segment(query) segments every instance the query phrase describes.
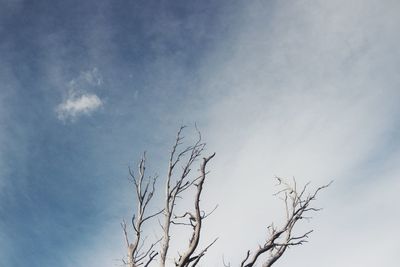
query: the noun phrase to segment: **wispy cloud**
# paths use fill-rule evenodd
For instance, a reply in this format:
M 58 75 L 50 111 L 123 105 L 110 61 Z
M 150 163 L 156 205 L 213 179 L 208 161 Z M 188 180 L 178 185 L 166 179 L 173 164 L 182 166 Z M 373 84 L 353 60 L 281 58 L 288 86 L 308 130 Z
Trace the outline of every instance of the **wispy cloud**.
M 315 228 L 310 244 L 287 254 L 279 264 L 283 266 L 377 266 L 395 266 L 394 252 L 399 246 L 382 240 L 394 235 L 381 229 L 391 229 L 400 221 L 400 217 L 388 214 L 396 209 L 393 190 L 399 188 L 398 167 L 388 163 L 398 158 L 399 145 L 389 138 L 398 132 L 397 123 L 398 106 L 394 99 L 399 99 L 398 77 L 391 74 L 398 61 L 398 54 L 389 53 L 400 41 L 394 35 L 399 7 L 398 3 L 383 4 L 372 1 L 348 1 L 341 4 L 320 1 L 320 5 L 307 1 L 294 4 L 283 1 L 274 6 L 274 16 L 267 16 L 270 9 L 259 3 L 250 5 L 245 17 L 247 22 L 238 33 L 237 43 L 229 43 L 235 53 L 228 62 L 209 63 L 205 68 L 206 87 L 221 95 L 210 110 L 207 132 L 211 138 L 209 144 L 217 153 L 213 172 L 208 183 L 208 194 L 217 198 L 203 201 L 203 205 L 217 203 L 221 205 L 215 217 L 210 216 L 204 237 L 221 237 L 205 260 L 207 266 L 217 266 L 222 254 L 233 262 L 241 262 L 246 248 L 253 248 L 264 239 L 263 226 L 272 221 L 277 222 L 281 217 L 279 201 L 269 197 L 274 191 L 272 175 L 287 177 L 295 176 L 300 184 L 310 179 L 314 185 L 326 183 L 332 178 L 336 182 L 321 197 L 319 203 L 327 210 L 317 215 L 305 229 Z M 218 71 L 208 66 L 222 66 Z M 377 250 L 373 243 L 383 244 Z M 228 223 L 220 218 L 233 218 Z M 351 247 L 359 247 L 356 252 Z M 331 256 L 327 251 L 335 251 Z
M 95 86 L 99 86 L 102 85 L 103 81 L 103 77 L 102 76 L 99 72 L 97 68 L 92 68 L 94 69 L 84 72 L 82 72 L 80 78 L 85 80 L 88 84 Z
M 75 121 L 79 116 L 84 115 L 89 115 L 100 108 L 104 103 L 99 96 L 93 93 L 88 92 L 88 89 L 92 89 L 101 86 L 103 83 L 103 79 L 97 68 L 93 68 L 92 70 L 86 71 L 81 73 L 77 78 L 70 81 L 69 84 L 69 89 L 67 95 L 64 99 L 62 103 L 57 106 L 56 111 L 58 119 L 65 121 Z

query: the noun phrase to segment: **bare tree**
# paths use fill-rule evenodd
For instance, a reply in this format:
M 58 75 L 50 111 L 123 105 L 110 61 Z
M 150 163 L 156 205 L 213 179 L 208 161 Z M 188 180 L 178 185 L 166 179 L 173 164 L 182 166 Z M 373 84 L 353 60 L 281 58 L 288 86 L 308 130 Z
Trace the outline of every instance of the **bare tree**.
M 133 242 L 129 242 L 129 236 L 125 220 L 121 223 L 127 248 L 127 258 L 123 260 L 124 264 L 130 267 L 149 266 L 156 263 L 161 267 L 168 266 L 169 253 L 171 238 L 171 226 L 177 226 L 189 227 L 191 234 L 186 248 L 178 254 L 173 261 L 176 267 L 193 267 L 197 265 L 208 250 L 218 239 L 212 239 L 206 247 L 198 248 L 204 219 L 214 211 L 216 207 L 208 214 L 200 208 L 201 195 L 206 178 L 208 174 L 207 165 L 214 157 L 215 153 L 208 156 L 202 157 L 206 144 L 202 140 L 200 132 L 196 128 L 198 136 L 192 145 L 184 146 L 183 131 L 185 127 L 180 127 L 170 153 L 167 173 L 165 181 L 165 192 L 163 209 L 147 215 L 147 208 L 155 192 L 156 176 L 145 178 L 145 167 L 146 161 L 145 153 L 140 161 L 136 175 L 129 169 L 130 178 L 134 184 L 137 201 L 137 207 L 131 221 L 134 234 Z M 285 204 L 286 218 L 282 226 L 276 227 L 273 223 L 269 225 L 266 242 L 253 251 L 248 250 L 239 266 L 244 267 L 252 267 L 260 264 L 264 267 L 270 267 L 282 256 L 288 247 L 300 245 L 306 242 L 312 230 L 296 235 L 293 230 L 295 225 L 300 221 L 310 218 L 309 213 L 320 210 L 312 205 L 319 192 L 330 185 L 330 183 L 320 187 L 310 193 L 308 190 L 309 182 L 299 190 L 295 180 L 289 182 L 277 176 L 278 185 L 282 188 L 275 195 L 280 196 Z M 146 237 L 142 237 L 143 224 L 158 215 L 161 229 L 161 237 L 145 247 Z M 186 209 L 180 214 L 176 214 L 176 207 L 179 201 L 189 194 L 194 196 L 192 207 Z M 195 166 L 200 160 L 199 167 Z M 230 266 L 224 262 L 224 266 Z
M 278 186 L 284 187 L 274 195 L 282 195 L 285 204 L 286 218 L 285 223 L 280 227 L 276 227 L 273 223 L 268 226 L 268 234 L 267 241 L 257 249 L 252 252 L 249 249 L 239 267 L 253 267 L 259 260 L 261 255 L 265 255 L 269 253 L 268 257 L 262 263 L 262 267 L 270 267 L 282 256 L 288 247 L 300 245 L 306 242 L 310 233 L 314 230 L 310 230 L 300 235 L 294 235 L 293 232 L 294 227 L 299 221 L 311 218 L 307 214 L 311 212 L 319 211 L 320 209 L 316 208 L 311 205 L 316 198 L 317 194 L 323 189 L 329 186 L 332 182 L 326 185 L 320 187 L 311 193 L 307 193 L 308 183 L 299 191 L 297 187 L 296 181 L 293 177 L 293 182 L 290 183 L 279 177 L 275 177 L 278 181 Z
M 124 264 L 130 267 L 136 267 L 142 265 L 146 267 L 151 263 L 158 253 L 154 249 L 156 245 L 159 241 L 153 243 L 146 249 L 142 248 L 144 247 L 146 238 L 142 238 L 142 225 L 148 220 L 160 214 L 163 210 L 157 212 L 146 216 L 146 210 L 153 197 L 155 190 L 155 185 L 157 177 L 150 177 L 145 181 L 145 168 L 146 158 L 144 153 L 138 167 L 138 175 L 137 177 L 129 167 L 130 180 L 134 183 L 137 200 L 137 207 L 136 212 L 132 217 L 131 221 L 134 232 L 134 238 L 132 244 L 129 240 L 126 221 L 124 219 L 121 224 L 124 234 L 127 250 L 127 260 L 123 260 Z

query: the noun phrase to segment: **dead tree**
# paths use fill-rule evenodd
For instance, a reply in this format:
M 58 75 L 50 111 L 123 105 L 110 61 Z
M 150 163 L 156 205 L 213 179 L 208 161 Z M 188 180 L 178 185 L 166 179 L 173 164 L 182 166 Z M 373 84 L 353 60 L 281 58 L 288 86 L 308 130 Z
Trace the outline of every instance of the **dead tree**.
M 297 187 L 296 180 L 293 178 L 292 184 L 277 176 L 278 186 L 284 187 L 274 195 L 280 195 L 285 204 L 286 219 L 281 227 L 276 227 L 273 223 L 268 226 L 268 236 L 265 243 L 253 251 L 249 250 L 247 251 L 246 255 L 240 265 L 240 267 L 252 267 L 261 261 L 263 267 L 270 267 L 280 258 L 289 247 L 301 245 L 307 242 L 309 235 L 313 230 L 310 230 L 304 233 L 298 235 L 294 235 L 294 227 L 299 221 L 310 218 L 309 213 L 319 211 L 320 209 L 314 207 L 312 202 L 316 199 L 317 194 L 323 189 L 329 186 L 332 182 L 326 185 L 320 187 L 311 193 L 307 192 L 309 184 L 308 182 L 300 191 Z M 263 255 L 268 255 L 266 259 L 260 260 Z
M 180 149 L 183 143 L 183 139 L 182 132 L 185 127 L 181 127 L 178 132 L 175 142 L 170 153 L 168 170 L 165 188 L 164 222 L 162 226 L 163 234 L 162 243 L 160 253 L 160 266 L 165 267 L 170 243 L 171 224 L 189 226 L 192 228 L 192 233 L 187 250 L 183 252 L 175 262 L 175 266 L 179 267 L 196 266 L 199 261 L 208 249 L 216 240 L 215 240 L 207 247 L 198 253 L 196 253 L 200 238 L 202 223 L 203 219 L 207 216 L 200 208 L 200 199 L 207 173 L 206 168 L 208 163 L 215 155 L 215 153 L 207 157 L 202 158 L 199 173 L 190 176 L 195 163 L 201 156 L 206 144 L 202 142 L 200 131 L 197 131 L 198 135 L 197 141 L 193 144 Z M 187 211 L 181 215 L 175 215 L 174 211 L 177 199 L 181 198 L 181 195 L 192 187 L 195 187 L 194 211 Z M 180 171 L 176 169 L 179 163 L 183 163 Z M 181 222 L 183 218 L 188 222 Z
M 147 215 L 146 214 L 146 210 L 153 197 L 155 190 L 155 185 L 157 177 L 149 177 L 145 182 L 145 167 L 146 159 L 144 153 L 138 167 L 138 173 L 137 177 L 129 167 L 130 180 L 134 183 L 137 201 L 137 207 L 136 212 L 132 217 L 131 221 L 134 232 L 134 238 L 132 244 L 129 240 L 126 221 L 124 219 L 121 224 L 124 234 L 127 250 L 127 259 L 122 262 L 129 267 L 137 267 L 142 265 L 146 267 L 149 265 L 158 254 L 155 250 L 155 246 L 159 241 L 151 244 L 147 249 L 143 249 L 146 238 L 142 238 L 142 227 L 145 222 L 154 217 L 162 213 L 163 210 Z
M 121 224 L 123 231 L 128 252 L 127 259 L 122 262 L 130 267 L 147 266 L 154 261 L 155 257 L 159 255 L 159 265 L 163 267 L 167 265 L 167 259 L 170 246 L 171 230 L 171 225 L 182 226 L 189 226 L 192 233 L 186 251 L 182 252 L 175 260 L 175 266 L 182 267 L 196 266 L 211 245 L 215 243 L 216 239 L 211 242 L 208 246 L 198 251 L 202 225 L 202 221 L 211 213 L 207 214 L 200 208 L 200 199 L 206 177 L 208 173 L 206 169 L 208 163 L 215 155 L 215 153 L 207 157 L 200 159 L 206 145 L 202 141 L 200 132 L 197 131 L 198 137 L 194 144 L 189 146 L 183 147 L 183 138 L 182 133 L 185 127 L 181 127 L 177 134 L 175 142 L 170 153 L 168 169 L 166 177 L 164 207 L 161 211 L 146 215 L 146 209 L 154 194 L 155 188 L 156 177 L 150 178 L 145 182 L 145 156 L 141 160 L 138 169 L 138 177 L 129 169 L 130 176 L 135 186 L 136 197 L 138 202 L 136 212 L 132 219 L 132 225 L 134 232 L 134 241 L 130 244 L 126 221 Z M 162 236 L 159 240 L 149 245 L 147 249 L 143 250 L 145 240 L 142 236 L 142 226 L 148 220 L 163 213 Z M 190 189 L 194 189 L 195 193 L 192 210 L 188 210 L 180 215 L 175 214 L 175 209 L 177 204 L 177 200 L 182 198 L 182 194 Z M 155 251 L 156 244 L 161 241 L 161 245 L 158 252 Z M 194 166 L 201 159 L 200 167 Z
M 192 145 L 184 146 L 183 131 L 185 127 L 180 127 L 170 153 L 168 168 L 165 180 L 164 202 L 162 210 L 147 214 L 147 208 L 155 192 L 156 177 L 145 178 L 145 153 L 140 161 L 136 175 L 129 169 L 130 178 L 134 184 L 137 201 L 137 207 L 131 221 L 134 234 L 133 242 L 129 242 L 129 236 L 126 221 L 121 224 L 123 230 L 128 253 L 124 265 L 131 267 L 146 267 L 157 263 L 160 267 L 171 266 L 169 253 L 172 233 L 171 228 L 179 226 L 189 227 L 191 233 L 187 247 L 174 258 L 173 263 L 176 267 L 196 267 L 207 251 L 218 239 L 213 239 L 206 247 L 198 248 L 204 219 L 212 213 L 215 208 L 208 214 L 200 208 L 200 202 L 204 184 L 208 174 L 207 165 L 214 157 L 215 153 L 205 157 L 201 157 L 206 145 L 202 140 L 200 132 L 196 128 L 198 135 Z M 253 251 L 248 250 L 239 267 L 254 267 L 260 264 L 264 267 L 270 267 L 283 255 L 287 248 L 305 243 L 312 230 L 298 235 L 294 234 L 293 228 L 299 221 L 310 218 L 307 214 L 320 210 L 312 205 L 318 193 L 330 184 L 323 186 L 308 194 L 308 183 L 299 191 L 295 180 L 291 183 L 277 176 L 278 184 L 282 189 L 275 194 L 282 197 L 285 204 L 286 216 L 285 223 L 280 227 L 276 227 L 272 223 L 268 228 L 268 236 L 266 242 Z M 161 237 L 156 241 L 145 246 L 146 238 L 142 236 L 143 224 L 152 218 L 158 217 L 161 229 Z M 193 206 L 180 214 L 176 214 L 178 202 L 189 193 L 194 195 Z M 232 265 L 224 263 L 225 267 Z

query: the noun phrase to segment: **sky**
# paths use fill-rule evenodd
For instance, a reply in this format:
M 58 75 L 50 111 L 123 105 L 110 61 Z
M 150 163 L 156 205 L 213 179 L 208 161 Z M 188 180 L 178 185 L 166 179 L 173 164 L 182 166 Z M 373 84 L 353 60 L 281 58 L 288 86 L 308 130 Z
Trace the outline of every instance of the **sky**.
M 264 241 L 266 228 L 272 221 L 281 222 L 283 204 L 275 197 L 274 176 L 295 177 L 298 183 L 310 182 L 316 187 L 334 180 L 334 184 L 318 197 L 316 205 L 324 209 L 298 229 L 314 229 L 308 244 L 288 250 L 276 266 L 365 266 L 397 266 L 395 256 L 400 249 L 398 242 L 400 218 L 397 202 L 400 185 L 400 104 L 400 34 L 400 2 L 393 0 L 335 0 L 183 1 L 121 0 L 53 1 L 0 0 L 0 266 L 65 267 L 118 266 L 126 253 L 120 221 L 131 216 L 135 202 L 132 185 L 128 180 L 128 166 L 135 166 L 143 152 L 147 150 L 148 170 L 165 179 L 168 155 L 179 125 L 189 125 L 185 133 L 189 139 L 195 135 L 195 122 L 207 143 L 207 153 L 215 152 L 202 201 L 206 208 L 219 207 L 205 222 L 201 243 L 206 244 L 218 235 L 219 239 L 204 259 L 202 266 L 223 266 L 222 258 L 236 266 L 248 251 Z M 152 231 L 160 231 L 155 220 L 150 227 Z M 188 237 L 177 234 L 176 239 L 184 242 Z

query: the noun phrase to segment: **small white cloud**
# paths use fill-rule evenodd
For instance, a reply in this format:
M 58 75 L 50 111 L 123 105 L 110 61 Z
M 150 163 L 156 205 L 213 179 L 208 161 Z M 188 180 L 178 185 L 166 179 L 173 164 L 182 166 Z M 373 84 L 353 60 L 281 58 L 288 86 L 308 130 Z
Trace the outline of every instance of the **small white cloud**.
M 72 122 L 78 117 L 82 115 L 88 115 L 92 113 L 103 105 L 103 101 L 94 93 L 90 92 L 101 86 L 103 83 L 103 78 L 101 74 L 96 67 L 92 69 L 87 71 L 83 71 L 75 78 L 68 82 L 67 87 L 69 88 L 66 95 L 61 103 L 56 107 L 56 111 L 58 119 L 64 121 L 68 120 Z
M 97 95 L 93 94 L 83 94 L 79 96 L 75 96 L 74 94 L 70 94 L 70 95 L 65 101 L 58 105 L 56 111 L 59 119 L 62 120 L 69 120 L 67 119 L 74 120 L 79 116 L 84 114 L 89 115 L 103 105 L 103 103 Z

